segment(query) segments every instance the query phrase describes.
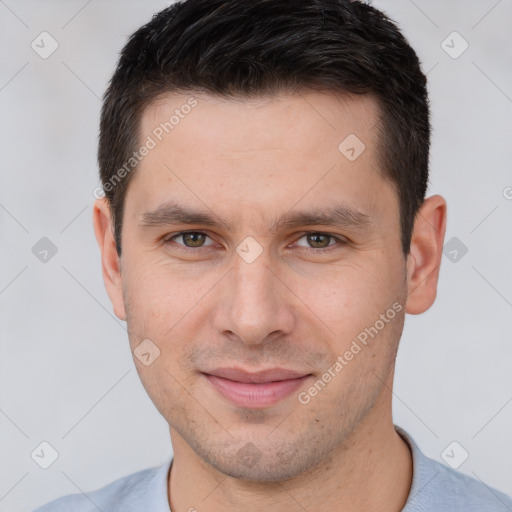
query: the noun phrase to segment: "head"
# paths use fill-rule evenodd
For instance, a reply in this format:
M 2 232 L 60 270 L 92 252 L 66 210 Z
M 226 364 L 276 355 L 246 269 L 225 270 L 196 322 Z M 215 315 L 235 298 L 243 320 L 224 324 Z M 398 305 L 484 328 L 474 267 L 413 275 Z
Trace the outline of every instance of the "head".
M 335 0 L 188 0 L 166 8 L 130 37 L 105 95 L 101 117 L 98 159 L 105 197 L 95 202 L 94 227 L 102 251 L 103 277 L 117 317 L 126 320 L 135 363 L 146 390 L 170 426 L 172 435 L 208 464 L 228 475 L 255 481 L 276 481 L 308 471 L 344 443 L 365 422 L 390 422 L 391 397 L 383 391 L 392 381 L 394 362 L 406 312 L 418 315 L 434 302 L 445 227 L 445 202 L 439 195 L 426 199 L 430 129 L 426 80 L 415 53 L 393 23 L 383 13 L 363 3 Z M 250 372 L 282 367 L 306 375 L 300 387 L 285 398 L 266 406 L 242 406 L 223 396 L 205 375 L 220 367 L 234 367 Z M 251 464 L 243 463 L 245 450 L 257 455 Z

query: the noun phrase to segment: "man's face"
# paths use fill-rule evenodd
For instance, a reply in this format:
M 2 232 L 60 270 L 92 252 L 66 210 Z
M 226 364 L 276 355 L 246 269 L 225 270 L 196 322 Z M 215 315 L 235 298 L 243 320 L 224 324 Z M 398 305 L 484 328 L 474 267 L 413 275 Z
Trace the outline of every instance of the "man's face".
M 275 481 L 298 475 L 327 458 L 364 421 L 380 421 L 369 412 L 384 409 L 382 391 L 389 385 L 405 313 L 407 290 L 406 268 L 400 241 L 399 205 L 393 186 L 378 174 L 377 133 L 377 105 L 370 97 L 341 97 L 315 92 L 267 98 L 258 102 L 228 101 L 195 93 L 196 107 L 182 109 L 191 96 L 168 95 L 149 107 L 142 118 L 140 145 L 150 136 L 156 144 L 141 161 L 127 190 L 122 235 L 122 296 L 112 297 L 119 316 L 126 316 L 132 352 L 143 342 L 146 363 L 160 350 L 160 355 L 148 366 L 135 357 L 137 370 L 149 395 L 170 426 L 175 454 L 189 446 L 205 462 L 227 475 L 259 481 Z M 279 384 L 239 384 L 205 376 L 223 367 L 253 373 L 275 368 L 295 371 L 303 379 Z M 215 224 L 202 219 L 166 218 L 153 212 L 164 205 L 173 205 L 219 220 Z M 354 211 L 344 222 L 301 220 L 297 223 L 285 222 L 300 213 L 314 217 L 345 208 Z M 159 126 L 170 119 L 176 109 L 185 114 L 159 142 Z M 330 380 L 310 391 L 330 368 Z

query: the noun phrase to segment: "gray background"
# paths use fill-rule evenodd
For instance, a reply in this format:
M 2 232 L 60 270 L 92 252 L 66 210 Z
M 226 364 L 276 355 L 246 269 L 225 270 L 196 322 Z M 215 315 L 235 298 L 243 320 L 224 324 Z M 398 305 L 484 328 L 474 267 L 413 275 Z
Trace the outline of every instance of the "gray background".
M 101 98 L 128 35 L 170 2 L 158 1 L 48 1 L 0 0 L 1 76 L 0 80 L 1 138 L 0 228 L 3 254 L 0 269 L 1 350 L 0 363 L 0 511 L 22 512 L 62 495 L 94 489 L 134 471 L 163 463 L 172 452 L 167 425 L 143 390 L 132 361 L 124 324 L 115 317 L 102 283 L 99 253 L 91 224 L 93 189 L 97 186 L 96 145 Z M 433 136 L 430 194 L 441 193 L 448 201 L 447 241 L 456 236 L 448 251 L 458 251 L 443 257 L 437 302 L 425 315 L 407 317 L 397 363 L 394 406 L 395 423 L 409 431 L 427 455 L 442 462 L 441 453 L 455 440 L 470 454 L 458 470 L 512 495 L 512 278 L 510 267 L 512 252 L 512 36 L 512 4 L 511 0 L 436 1 L 416 0 L 374 1 L 374 5 L 386 11 L 399 24 L 417 52 L 428 75 L 432 109 Z M 43 440 L 53 445 L 59 458 L 45 471 L 30 456 Z M 30 47 L 43 30 L 49 32 L 60 47 L 45 60 Z M 50 238 L 58 252 L 43 263 L 31 251 L 42 237 Z M 450 57 L 464 48 L 458 36 L 446 38 L 456 30 L 470 46 L 457 58 Z M 461 243 L 469 250 L 463 256 Z

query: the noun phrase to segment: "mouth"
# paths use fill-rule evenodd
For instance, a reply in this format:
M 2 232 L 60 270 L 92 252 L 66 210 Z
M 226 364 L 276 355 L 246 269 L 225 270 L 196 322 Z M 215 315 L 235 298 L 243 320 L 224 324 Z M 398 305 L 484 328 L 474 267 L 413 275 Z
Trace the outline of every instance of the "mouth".
M 209 383 L 219 394 L 239 407 L 258 408 L 264 408 L 275 404 L 287 397 L 302 386 L 305 382 L 311 378 L 313 374 L 298 371 L 275 368 L 253 373 L 234 368 L 218 368 L 203 374 Z

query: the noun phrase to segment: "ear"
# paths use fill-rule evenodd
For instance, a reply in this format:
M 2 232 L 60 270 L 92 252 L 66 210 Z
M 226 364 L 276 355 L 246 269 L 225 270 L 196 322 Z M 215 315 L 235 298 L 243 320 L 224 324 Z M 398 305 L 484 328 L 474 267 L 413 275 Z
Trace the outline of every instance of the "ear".
M 126 320 L 126 316 L 123 297 L 120 259 L 117 253 L 112 227 L 110 207 L 107 199 L 105 197 L 96 200 L 93 206 L 93 223 L 95 235 L 101 252 L 102 272 L 105 287 L 113 306 L 114 312 L 119 319 Z
M 408 294 L 406 305 L 406 313 L 413 314 L 420 314 L 429 309 L 435 300 L 437 292 L 437 286 L 442 255 L 446 226 L 446 201 L 441 195 L 435 195 L 426 199 L 420 208 L 416 216 L 411 241 L 410 252 L 407 258 Z

